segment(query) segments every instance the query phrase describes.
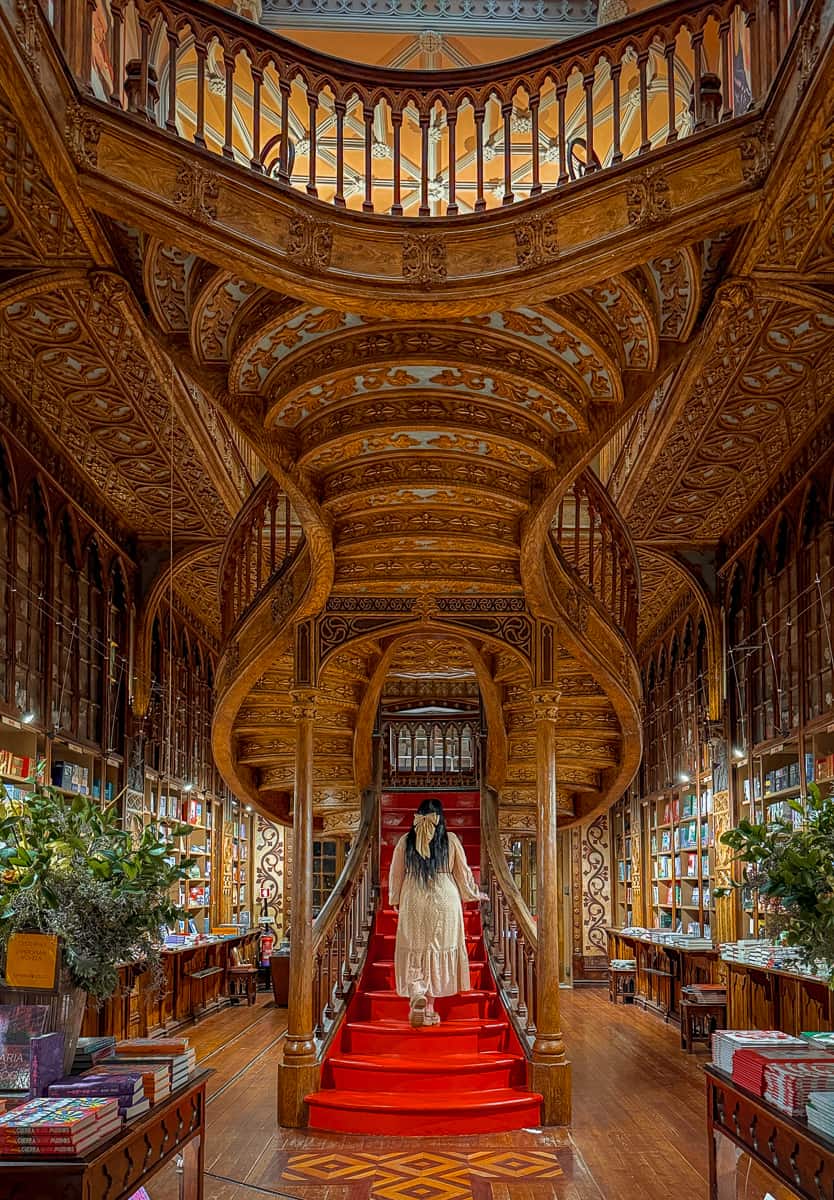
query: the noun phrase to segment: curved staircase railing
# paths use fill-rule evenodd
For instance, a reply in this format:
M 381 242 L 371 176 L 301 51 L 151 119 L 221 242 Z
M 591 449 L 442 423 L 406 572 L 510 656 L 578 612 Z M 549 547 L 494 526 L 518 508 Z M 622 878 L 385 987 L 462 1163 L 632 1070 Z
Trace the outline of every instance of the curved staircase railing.
M 303 540 L 301 525 L 288 499 L 276 481 L 267 475 L 256 486 L 237 515 L 228 534 L 220 566 L 223 633 L 225 637 L 263 591 L 286 567 L 295 555 Z
M 629 530 L 605 488 L 590 471 L 586 471 L 575 480 L 562 499 L 551 527 L 551 541 L 561 561 L 574 571 L 588 588 L 626 638 L 632 649 L 636 646 L 640 585 L 639 561 Z
M 313 1018 L 318 1061 L 322 1061 L 330 1041 L 337 1028 L 364 965 L 372 927 L 378 891 L 379 835 L 379 790 L 375 787 L 365 790 L 359 830 L 334 888 L 314 922 L 312 940 L 313 964 Z
M 408 71 L 344 62 L 297 44 L 204 0 L 109 0 L 110 29 L 103 37 L 98 7 L 56 0 L 46 9 L 82 90 L 198 147 L 339 208 L 404 216 L 441 217 L 505 206 L 553 190 L 581 176 L 605 169 L 749 112 L 763 102 L 802 15 L 793 0 L 724 0 L 705 6 L 701 0 L 669 0 L 619 21 L 513 60 L 446 71 Z
M 482 839 L 484 854 L 482 864 L 482 887 L 490 899 L 484 918 L 484 941 L 503 1002 L 523 1047 L 530 1053 L 537 1033 L 537 1001 L 538 995 L 537 956 L 538 944 L 536 924 L 509 870 L 500 837 L 498 821 L 498 796 L 494 789 L 484 785 L 481 795 Z

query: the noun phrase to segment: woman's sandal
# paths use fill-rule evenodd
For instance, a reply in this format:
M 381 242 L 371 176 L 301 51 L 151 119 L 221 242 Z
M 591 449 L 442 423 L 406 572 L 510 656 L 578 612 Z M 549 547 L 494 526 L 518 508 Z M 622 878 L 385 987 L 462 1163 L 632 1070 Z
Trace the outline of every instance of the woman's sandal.
M 436 1011 L 433 1010 L 425 1015 L 424 1024 L 427 1026 L 437 1026 L 441 1023 L 439 1015 Z
M 411 1027 L 416 1028 L 422 1027 L 426 1022 L 426 1009 L 427 1003 L 425 995 L 421 995 L 411 998 L 410 1005 L 409 1020 Z

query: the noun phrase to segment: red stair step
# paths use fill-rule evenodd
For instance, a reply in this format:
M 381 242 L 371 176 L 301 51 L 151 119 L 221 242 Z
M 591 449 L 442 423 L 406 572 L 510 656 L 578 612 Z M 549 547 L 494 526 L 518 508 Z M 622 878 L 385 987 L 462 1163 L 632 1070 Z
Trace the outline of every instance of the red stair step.
M 486 1017 L 489 1004 L 493 997 L 491 992 L 474 990 L 453 996 L 437 998 L 434 1004 L 442 1021 L 478 1019 Z M 365 993 L 369 1007 L 371 1021 L 382 1020 L 408 1020 L 409 1002 L 407 997 L 399 997 L 394 990 L 379 990 Z
M 494 1132 L 537 1126 L 540 1122 L 541 1095 L 514 1089 L 496 1089 L 488 1091 L 465 1091 L 406 1096 L 398 1093 L 371 1093 L 334 1089 L 320 1091 L 308 1096 L 310 1127 L 365 1135 L 372 1128 L 374 1133 L 400 1136 L 457 1135 Z
M 378 960 L 371 963 L 367 970 L 366 985 L 372 990 L 389 990 L 394 988 L 394 961 L 390 960 Z M 470 960 L 469 966 L 470 974 L 470 986 L 474 991 L 483 988 L 488 982 L 490 978 L 486 965 L 483 961 L 476 961 Z
M 394 1056 L 336 1055 L 328 1061 L 326 1077 L 334 1089 L 369 1093 L 432 1094 L 449 1091 L 506 1089 L 525 1085 L 526 1063 L 520 1056 L 491 1052 L 478 1055 L 449 1054 L 436 1061 L 427 1061 L 425 1055 L 412 1059 Z
M 418 1052 L 434 1059 L 446 1054 L 471 1054 L 483 1051 L 498 1051 L 504 1048 L 508 1027 L 506 1022 L 488 1020 L 451 1022 L 431 1027 L 412 1028 L 407 1021 L 349 1022 L 346 1027 L 349 1054 L 369 1055 L 402 1054 L 406 1057 L 414 1057 Z M 423 1039 L 422 1043 L 415 1042 L 419 1038 Z

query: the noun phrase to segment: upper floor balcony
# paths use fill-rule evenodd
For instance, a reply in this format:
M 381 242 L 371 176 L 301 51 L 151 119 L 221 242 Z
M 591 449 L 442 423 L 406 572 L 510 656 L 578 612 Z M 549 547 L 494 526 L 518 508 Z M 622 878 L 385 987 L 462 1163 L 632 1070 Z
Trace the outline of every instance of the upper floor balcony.
M 81 90 L 99 101 L 277 185 L 339 209 L 398 217 L 445 218 L 503 208 L 552 192 L 582 177 L 606 172 L 718 125 L 731 123 L 763 105 L 802 16 L 796 0 L 673 0 L 514 59 L 469 67 L 433 70 L 398 69 L 344 61 L 318 52 L 205 0 L 49 0 L 48 16 Z M 519 259 L 548 256 L 555 233 L 546 229 L 518 245 Z M 651 199 L 661 210 L 668 201 L 662 191 Z M 417 254 L 415 270 L 428 270 L 423 256 Z

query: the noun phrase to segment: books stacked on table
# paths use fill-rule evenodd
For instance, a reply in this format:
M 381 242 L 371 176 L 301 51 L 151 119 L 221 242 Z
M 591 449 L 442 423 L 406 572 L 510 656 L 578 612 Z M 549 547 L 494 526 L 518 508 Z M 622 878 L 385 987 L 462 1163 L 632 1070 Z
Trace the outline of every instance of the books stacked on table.
M 633 959 L 612 959 L 608 962 L 611 969 L 623 971 L 631 971 L 636 970 L 636 960 L 632 958 Z
M 719 1069 L 731 1075 L 733 1071 L 733 1057 L 738 1050 L 747 1048 L 760 1049 L 771 1047 L 783 1047 L 789 1045 L 803 1047 L 802 1040 L 778 1030 L 755 1030 L 749 1031 L 727 1030 L 714 1031 L 712 1038 L 712 1063 Z
M 736 1051 L 733 1058 L 732 1076 L 734 1081 L 759 1096 L 764 1096 L 767 1087 L 768 1071 L 771 1066 L 789 1062 L 826 1060 L 834 1066 L 834 1055 L 812 1048 L 806 1042 L 804 1045 L 760 1048 L 756 1049 L 747 1048 Z
M 134 1073 L 141 1079 L 144 1095 L 151 1106 L 159 1103 L 167 1098 L 171 1093 L 170 1072 L 167 1062 L 147 1063 L 134 1060 L 108 1059 L 96 1065 L 95 1074 L 119 1077 Z
M 116 1043 L 115 1037 L 109 1036 L 99 1036 L 97 1037 L 83 1037 L 78 1040 L 72 1067 L 72 1074 L 79 1074 L 84 1071 L 91 1069 L 97 1062 L 113 1053 Z
M 834 1031 L 827 1031 L 823 1032 L 804 1032 L 800 1035 L 802 1039 L 807 1041 L 818 1049 L 834 1050 Z
M 718 984 L 695 984 L 683 987 L 681 993 L 682 999 L 690 1003 L 705 1004 L 726 1004 L 726 989 L 724 985 Z
M 196 1053 L 189 1045 L 187 1038 L 175 1039 L 134 1039 L 117 1043 L 114 1054 L 103 1061 L 109 1067 L 117 1066 L 123 1069 L 164 1070 L 168 1083 L 168 1091 L 175 1091 L 187 1083 L 196 1066 Z M 158 1102 L 161 1097 L 155 1088 L 156 1099 L 152 1103 Z
M 120 1117 L 125 1123 L 141 1115 L 149 1109 L 150 1103 L 145 1094 L 143 1075 L 137 1071 L 121 1074 L 107 1072 L 99 1074 L 94 1071 L 81 1076 L 69 1076 L 51 1085 L 48 1091 L 49 1096 L 74 1098 L 97 1097 L 111 1097 L 117 1100 Z
M 112 1098 L 84 1098 L 48 1097 L 30 1101 L 0 1117 L 0 1156 L 17 1155 L 74 1157 L 85 1153 L 120 1131 L 121 1125 L 117 1101 Z
M 834 1138 L 834 1093 L 827 1091 L 811 1091 L 808 1096 L 806 1110 L 807 1120 L 810 1127 L 830 1138 Z
M 834 1092 L 834 1056 L 821 1056 L 816 1060 L 803 1060 L 772 1063 L 766 1070 L 764 1099 L 792 1117 L 804 1117 L 810 1094 L 817 1092 Z

